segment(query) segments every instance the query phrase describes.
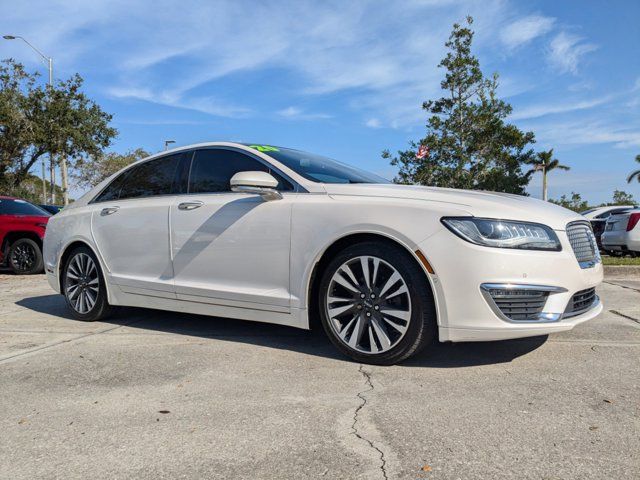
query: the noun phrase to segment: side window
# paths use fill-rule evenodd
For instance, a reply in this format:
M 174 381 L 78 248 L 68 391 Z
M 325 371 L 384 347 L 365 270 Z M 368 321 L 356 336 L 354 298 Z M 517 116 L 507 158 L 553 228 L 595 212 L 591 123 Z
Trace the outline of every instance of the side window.
M 127 170 L 114 179 L 92 202 L 98 202 L 111 201 L 118 200 L 122 187 L 126 179 L 130 172 L 130 170 Z
M 181 154 L 177 154 L 145 162 L 130 169 L 117 178 L 96 198 L 95 202 L 99 202 L 173 194 L 176 190 L 176 172 L 180 162 Z
M 196 151 L 192 164 L 189 183 L 189 193 L 214 193 L 230 191 L 230 178 L 238 172 L 247 171 L 266 171 L 279 181 L 277 189 L 281 191 L 293 191 L 293 185 L 277 173 L 262 163 L 240 152 L 222 149 L 204 149 Z

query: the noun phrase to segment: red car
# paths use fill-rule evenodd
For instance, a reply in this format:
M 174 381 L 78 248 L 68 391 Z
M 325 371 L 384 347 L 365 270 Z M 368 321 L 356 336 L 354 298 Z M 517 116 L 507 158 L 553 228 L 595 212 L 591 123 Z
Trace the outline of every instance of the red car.
M 16 274 L 35 274 L 43 271 L 42 241 L 44 237 L 47 223 L 51 215 L 44 210 L 24 200 L 6 196 L 0 196 L 0 265 L 8 267 Z

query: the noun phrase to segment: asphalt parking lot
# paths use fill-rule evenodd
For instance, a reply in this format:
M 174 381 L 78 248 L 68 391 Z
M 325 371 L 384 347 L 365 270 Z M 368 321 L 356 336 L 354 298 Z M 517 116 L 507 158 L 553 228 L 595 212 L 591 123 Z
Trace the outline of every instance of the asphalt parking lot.
M 124 309 L 106 323 L 82 323 L 68 317 L 62 296 L 52 294 L 43 276 L 21 277 L 0 274 L 0 477 L 8 479 L 201 478 L 487 479 L 494 478 L 571 479 L 640 479 L 640 280 L 610 279 L 599 290 L 606 311 L 598 318 L 569 332 L 545 338 L 475 344 L 447 344 L 395 367 L 362 366 L 342 358 L 321 334 L 264 324 L 135 309 Z

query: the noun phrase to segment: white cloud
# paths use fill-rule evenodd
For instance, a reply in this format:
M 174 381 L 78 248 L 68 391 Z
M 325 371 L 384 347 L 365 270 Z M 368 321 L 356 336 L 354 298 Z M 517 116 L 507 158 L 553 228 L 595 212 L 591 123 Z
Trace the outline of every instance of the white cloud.
M 537 15 L 532 15 L 527 17 L 522 18 L 511 23 L 504 28 L 500 34 L 501 41 L 510 49 L 514 49 L 527 43 L 540 36 L 549 32 L 553 26 L 555 22 L 554 18 Z
M 280 116 L 288 118 L 296 117 L 302 113 L 302 110 L 296 107 L 291 106 L 287 108 L 277 112 Z
M 616 148 L 640 147 L 640 129 L 618 123 L 593 120 L 578 119 L 573 121 L 557 122 L 546 122 L 538 124 L 528 123 L 522 127 L 534 131 L 541 146 L 551 147 L 562 146 L 573 146 L 603 144 L 611 144 Z
M 331 118 L 331 115 L 326 114 L 322 113 L 311 113 L 305 112 L 300 108 L 291 106 L 284 109 L 277 111 L 277 115 L 281 117 L 286 119 L 297 120 L 305 120 L 326 119 Z
M 426 92 L 438 92 L 442 72 L 435 68 L 444 53 L 444 43 L 452 24 L 470 14 L 475 17 L 476 46 L 495 36 L 496 27 L 510 17 L 509 6 L 502 0 L 397 0 L 384 3 L 368 0 L 358 2 L 287 0 L 276 2 L 258 2 L 246 0 L 183 0 L 178 3 L 171 0 L 140 1 L 136 2 L 97 0 L 35 0 L 28 4 L 20 2 L 2 14 L 0 25 L 15 26 L 41 48 L 55 57 L 57 73 L 79 71 L 87 76 L 93 73 L 104 83 L 100 86 L 110 94 L 220 115 L 246 115 L 248 109 L 224 99 L 241 98 L 236 92 L 220 91 L 216 82 L 263 71 L 278 72 L 286 79 L 293 78 L 291 95 L 321 95 L 349 91 L 345 104 L 377 118 L 384 124 L 407 125 L 421 117 L 420 105 Z
M 139 100 L 179 108 L 187 109 L 218 116 L 235 118 L 246 117 L 251 113 L 251 109 L 245 107 L 228 104 L 210 96 L 196 97 L 183 97 L 172 92 L 153 92 L 150 88 L 128 87 L 114 87 L 107 90 L 108 95 L 118 98 L 125 98 Z
M 370 128 L 381 128 L 382 125 L 379 119 L 375 118 L 371 118 L 366 121 L 365 125 Z
M 515 109 L 513 114 L 510 117 L 511 120 L 516 120 L 536 118 L 548 115 L 564 113 L 581 110 L 589 109 L 606 103 L 613 98 L 611 95 L 591 100 L 585 100 L 569 103 L 558 103 L 556 102 L 549 104 L 534 105 L 519 109 Z
M 552 66 L 560 73 L 570 73 L 577 74 L 579 63 L 584 55 L 599 48 L 594 44 L 584 42 L 584 38 L 564 32 L 561 32 L 554 37 L 550 44 L 550 49 L 548 59 Z

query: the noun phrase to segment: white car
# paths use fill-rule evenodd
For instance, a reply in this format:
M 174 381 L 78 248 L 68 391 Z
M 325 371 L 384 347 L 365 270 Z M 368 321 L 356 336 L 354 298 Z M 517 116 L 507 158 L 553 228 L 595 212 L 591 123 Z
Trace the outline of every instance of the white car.
M 634 256 L 640 254 L 640 209 L 632 209 L 619 214 L 615 214 L 608 217 L 605 229 L 602 235 L 602 240 L 603 248 L 608 251 L 633 254 Z
M 603 279 L 603 269 L 589 223 L 580 215 L 546 202 L 516 195 L 392 184 L 376 176 L 317 155 L 275 146 L 219 142 L 189 146 L 158 154 L 138 162 L 113 175 L 49 221 L 44 246 L 46 274 L 51 287 L 64 295 L 74 317 L 86 320 L 102 319 L 118 304 L 275 323 L 309 329 L 317 317 L 336 348 L 358 361 L 379 364 L 397 363 L 434 341 L 487 341 L 548 334 L 567 330 L 598 315 L 603 308 L 594 290 Z
M 613 206 L 609 206 L 597 207 L 589 209 L 580 213 L 586 218 L 592 221 L 595 220 L 601 220 L 605 221 L 611 215 L 623 212 L 627 210 L 635 208 L 634 206 L 626 206 L 617 205 Z
M 603 249 L 601 241 L 602 235 L 605 229 L 606 221 L 609 216 L 621 213 L 634 208 L 633 206 L 606 206 L 602 207 L 597 207 L 589 209 L 580 213 L 591 222 L 592 229 L 599 247 Z

